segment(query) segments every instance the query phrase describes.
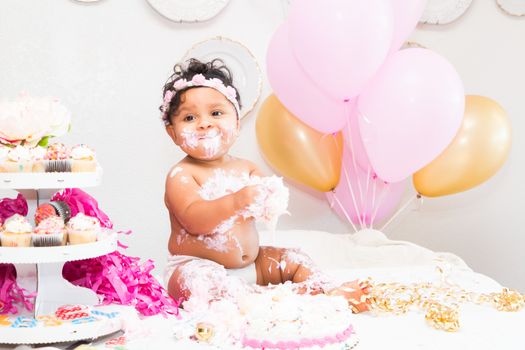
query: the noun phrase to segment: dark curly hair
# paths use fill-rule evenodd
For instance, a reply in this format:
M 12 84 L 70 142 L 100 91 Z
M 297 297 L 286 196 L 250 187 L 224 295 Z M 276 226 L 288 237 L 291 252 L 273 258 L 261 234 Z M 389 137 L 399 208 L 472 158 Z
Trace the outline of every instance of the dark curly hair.
M 231 86 L 237 90 L 233 84 L 233 78 L 231 72 L 221 59 L 213 59 L 212 61 L 205 63 L 191 57 L 186 63 L 186 69 L 180 64 L 176 64 L 173 69 L 173 73 L 168 79 L 163 88 L 163 98 L 168 91 L 175 91 L 174 86 L 175 82 L 181 79 L 186 79 L 187 81 L 191 81 L 194 75 L 201 74 L 207 79 L 217 78 L 221 80 L 225 86 Z M 171 119 L 178 109 L 181 103 L 181 98 L 185 91 L 193 88 L 197 88 L 199 86 L 191 86 L 178 91 L 171 100 L 165 111 L 163 104 L 158 108 L 162 113 L 162 119 L 165 125 L 172 125 Z M 236 99 L 241 107 L 241 103 L 239 93 L 237 93 Z

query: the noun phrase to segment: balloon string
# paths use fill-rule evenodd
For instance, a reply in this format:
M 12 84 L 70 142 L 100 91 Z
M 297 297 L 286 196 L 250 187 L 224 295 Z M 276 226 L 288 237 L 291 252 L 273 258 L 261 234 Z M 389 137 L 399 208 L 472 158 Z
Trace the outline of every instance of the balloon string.
M 372 185 L 372 198 L 371 209 L 372 207 L 374 211 L 370 221 L 370 228 L 372 228 L 374 219 L 375 219 L 375 215 L 377 212 L 377 208 L 375 208 L 376 193 L 376 189 L 377 177 L 375 177 L 373 182 Z M 369 170 L 370 169 L 370 165 L 368 165 Z
M 398 210 L 380 229 L 380 231 L 383 231 L 395 218 L 411 204 L 414 199 L 418 199 L 422 197 L 421 196 L 420 194 L 416 194 L 418 195 L 414 196 L 409 200 L 399 209 Z
M 348 103 L 345 103 L 346 114 L 348 117 L 348 121 L 346 125 L 347 125 L 349 138 L 350 138 L 349 142 L 349 146 L 352 160 L 352 164 L 355 172 L 356 174 L 356 179 L 358 187 L 360 194 L 361 202 L 363 202 L 363 192 L 361 184 L 361 181 L 359 180 L 359 176 L 357 176 L 357 165 L 353 144 L 353 139 L 354 138 L 350 137 L 351 132 L 350 125 L 350 112 Z M 361 217 L 361 213 L 357 213 L 360 215 Z
M 345 145 L 349 145 L 352 162 L 354 173 L 355 171 L 355 178 L 359 192 L 360 196 L 361 204 L 365 203 L 363 196 L 364 196 L 362 187 L 358 172 L 356 158 L 354 151 L 353 142 L 353 138 L 349 136 L 349 142 L 345 143 Z M 358 208 L 355 198 L 353 188 L 348 175 L 345 168 L 344 168 L 348 186 L 351 191 L 352 196 L 354 204 L 354 208 L 358 217 L 361 228 L 362 230 L 365 226 L 362 213 L 363 214 L 362 208 Z M 350 101 L 345 99 L 345 110 L 344 112 L 347 117 L 347 121 L 348 135 L 351 136 L 350 121 Z
M 356 212 L 358 217 L 360 228 L 363 229 L 364 227 L 363 222 L 361 217 L 361 213 L 358 207 L 356 199 L 351 181 L 346 168 L 343 164 L 342 166 L 343 172 L 344 173 L 346 182 L 351 194 L 353 204 L 355 212 Z M 337 145 L 337 139 L 334 135 L 334 140 Z
M 376 206 L 374 206 L 374 212 L 371 221 L 371 228 L 375 220 L 375 219 L 377 215 L 378 209 L 383 205 L 386 195 L 390 189 L 390 185 L 384 182 L 384 186 L 381 190 Z M 376 178 L 374 183 L 376 183 L 376 181 L 383 181 L 378 179 L 380 178 Z M 375 202 L 375 198 L 374 196 L 374 200 Z
M 368 213 L 368 203 L 367 199 L 369 194 L 370 178 L 370 166 L 368 166 L 367 169 L 367 176 L 366 185 L 364 193 L 364 197 L 361 202 L 363 206 L 363 213 Z M 367 226 L 366 224 L 366 220 L 364 220 L 365 222 L 365 226 Z
M 354 232 L 356 232 L 358 231 L 355 225 L 349 216 L 347 212 L 342 204 L 337 197 L 335 190 L 331 192 L 333 193 L 333 199 L 336 201 L 343 213 L 346 218 L 351 224 L 354 230 Z

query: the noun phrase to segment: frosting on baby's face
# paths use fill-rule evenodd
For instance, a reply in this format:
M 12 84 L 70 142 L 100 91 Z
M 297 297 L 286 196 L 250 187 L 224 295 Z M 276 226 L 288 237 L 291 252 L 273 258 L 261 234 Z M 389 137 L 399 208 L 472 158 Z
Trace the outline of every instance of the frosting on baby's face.
M 191 157 L 203 161 L 210 161 L 222 158 L 228 151 L 237 137 L 240 124 L 234 106 L 223 94 L 213 88 L 205 87 L 188 89 L 181 97 L 181 103 L 177 111 L 172 117 L 172 124 L 167 127 L 167 131 L 177 145 L 187 154 Z

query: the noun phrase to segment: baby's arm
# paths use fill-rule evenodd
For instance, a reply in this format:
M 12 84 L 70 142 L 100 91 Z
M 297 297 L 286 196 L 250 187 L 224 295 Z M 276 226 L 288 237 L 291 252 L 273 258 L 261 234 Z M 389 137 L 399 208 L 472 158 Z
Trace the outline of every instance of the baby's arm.
M 213 200 L 203 200 L 198 193 L 200 187 L 189 170 L 179 165 L 180 170 L 170 172 L 166 180 L 165 197 L 166 205 L 171 214 L 173 214 L 188 233 L 198 235 L 207 235 L 212 234 L 214 229 L 224 221 L 235 215 L 237 211 L 241 210 L 249 205 L 253 202 L 253 198 L 258 194 L 257 186 L 248 186 L 238 191 Z

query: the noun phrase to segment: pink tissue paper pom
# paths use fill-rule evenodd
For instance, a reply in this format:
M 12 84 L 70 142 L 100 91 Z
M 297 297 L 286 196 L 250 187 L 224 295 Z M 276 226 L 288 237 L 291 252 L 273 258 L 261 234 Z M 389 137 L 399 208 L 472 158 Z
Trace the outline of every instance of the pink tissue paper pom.
M 26 200 L 24 196 L 19 193 L 16 199 L 5 198 L 0 201 L 0 226 L 8 218 L 15 214 L 19 214 L 23 216 L 26 216 L 28 212 L 28 205 Z
M 180 301 L 175 301 L 150 273 L 155 268 L 152 260 L 146 260 L 143 264 L 138 257 L 129 257 L 118 252 L 114 252 L 100 257 L 66 263 L 63 270 L 63 277 L 75 285 L 90 288 L 99 295 L 103 297 L 102 304 L 109 304 L 114 303 L 133 306 L 141 315 L 148 316 L 159 314 L 172 314 L 180 319 L 179 310 Z

